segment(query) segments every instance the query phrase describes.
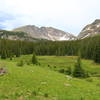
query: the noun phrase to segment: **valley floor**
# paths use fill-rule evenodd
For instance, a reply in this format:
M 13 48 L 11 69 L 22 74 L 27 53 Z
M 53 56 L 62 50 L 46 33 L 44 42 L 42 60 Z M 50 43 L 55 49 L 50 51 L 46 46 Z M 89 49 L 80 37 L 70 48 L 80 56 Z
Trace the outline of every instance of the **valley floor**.
M 27 55 L 19 58 L 15 58 L 12 60 L 6 59 L 8 60 L 0 60 L 0 67 L 4 67 L 5 70 L 6 68 L 7 73 L 3 75 L 0 76 L 0 100 L 100 100 L 100 65 L 95 64 L 93 61 L 89 60 L 82 60 L 82 65 L 84 68 L 84 69 L 88 71 L 91 77 L 83 79 L 78 79 L 59 72 L 60 69 L 66 69 L 69 67 L 73 68 L 76 61 L 76 57 L 69 56 L 38 56 L 38 60 L 40 64 L 41 65 L 33 65 L 29 63 L 31 59 L 31 55 Z M 22 59 L 24 61 L 24 65 L 22 66 L 18 66 L 18 61 L 19 63 Z

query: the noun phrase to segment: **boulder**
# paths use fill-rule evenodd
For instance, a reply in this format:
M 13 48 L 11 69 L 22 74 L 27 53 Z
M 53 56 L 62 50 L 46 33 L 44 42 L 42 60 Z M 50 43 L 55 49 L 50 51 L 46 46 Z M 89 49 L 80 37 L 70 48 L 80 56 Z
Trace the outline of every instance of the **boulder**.
M 6 69 L 2 68 L 0 68 L 0 75 L 3 75 L 7 72 Z

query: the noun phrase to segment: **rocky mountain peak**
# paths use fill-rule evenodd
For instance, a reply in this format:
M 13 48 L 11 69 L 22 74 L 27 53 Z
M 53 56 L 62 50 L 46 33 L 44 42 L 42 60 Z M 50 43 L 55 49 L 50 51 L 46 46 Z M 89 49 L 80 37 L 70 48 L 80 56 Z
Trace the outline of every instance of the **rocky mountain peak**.
M 51 27 L 40 27 L 40 28 L 33 25 L 25 25 L 27 26 L 20 27 L 13 30 L 14 31 L 19 31 L 27 33 L 28 36 L 31 37 L 41 39 L 45 39 L 55 41 L 70 40 L 74 40 L 75 38 L 75 36 L 67 32 L 65 32 L 61 30 Z
M 100 25 L 100 19 L 97 19 L 91 24 L 95 25 L 99 23 Z
M 92 36 L 99 34 L 100 34 L 100 19 L 96 19 L 94 22 L 85 26 L 78 36 L 78 39 L 81 39 Z

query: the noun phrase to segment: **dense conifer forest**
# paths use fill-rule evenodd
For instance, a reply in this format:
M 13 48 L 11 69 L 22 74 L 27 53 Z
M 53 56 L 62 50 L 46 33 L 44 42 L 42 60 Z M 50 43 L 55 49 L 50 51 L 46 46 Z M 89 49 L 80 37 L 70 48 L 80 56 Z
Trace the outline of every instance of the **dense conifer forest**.
M 14 56 L 18 57 L 22 55 L 31 54 L 34 52 L 37 54 L 35 55 L 49 55 L 64 56 L 68 55 L 69 56 L 77 56 L 79 51 L 81 53 L 81 57 L 87 59 L 93 59 L 95 62 L 100 63 L 100 36 L 96 35 L 98 36 L 86 38 L 81 40 L 65 41 L 41 41 L 33 42 L 25 41 L 21 41 L 17 40 L 17 41 L 1 39 L 0 42 L 0 54 L 2 59 L 11 58 Z

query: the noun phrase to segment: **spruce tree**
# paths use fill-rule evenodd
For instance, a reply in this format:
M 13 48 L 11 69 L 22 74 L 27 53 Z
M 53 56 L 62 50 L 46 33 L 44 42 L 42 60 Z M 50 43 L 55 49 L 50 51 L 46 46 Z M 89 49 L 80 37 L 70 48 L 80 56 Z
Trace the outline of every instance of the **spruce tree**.
M 16 50 L 16 57 L 20 57 L 21 53 L 21 49 L 18 47 Z
M 36 59 L 36 55 L 33 51 L 32 62 L 32 64 L 38 64 L 37 57 Z
M 94 60 L 96 63 L 100 63 L 100 45 L 96 45 L 94 52 Z
M 6 50 L 2 50 L 1 53 L 1 59 L 6 59 L 7 58 L 7 54 Z
M 77 61 L 75 65 L 74 71 L 73 72 L 73 76 L 76 77 L 82 78 L 87 77 L 85 75 L 85 71 L 83 69 L 81 65 L 81 58 L 79 57 L 78 56 Z

